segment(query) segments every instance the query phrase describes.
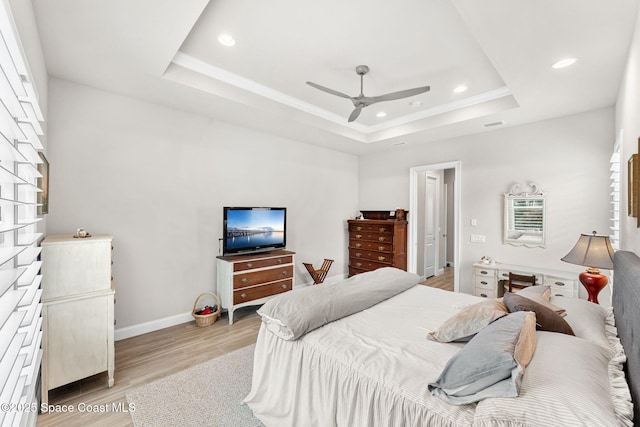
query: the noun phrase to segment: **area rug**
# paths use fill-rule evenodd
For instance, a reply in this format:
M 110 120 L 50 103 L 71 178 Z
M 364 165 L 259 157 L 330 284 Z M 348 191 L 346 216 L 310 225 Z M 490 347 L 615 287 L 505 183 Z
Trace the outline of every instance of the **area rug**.
M 131 389 L 126 395 L 128 403 L 135 405 L 135 411 L 130 412 L 135 427 L 180 426 L 200 426 L 249 427 L 264 426 L 261 422 L 254 417 L 251 410 L 241 402 L 250 391 L 253 356 L 255 345 L 251 345 L 150 383 Z

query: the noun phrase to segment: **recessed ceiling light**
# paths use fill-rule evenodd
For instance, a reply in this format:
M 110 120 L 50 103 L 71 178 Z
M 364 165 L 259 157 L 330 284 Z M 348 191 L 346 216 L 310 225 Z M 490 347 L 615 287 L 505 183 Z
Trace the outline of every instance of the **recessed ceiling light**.
M 236 42 L 234 38 L 229 34 L 225 33 L 218 35 L 218 40 L 222 45 L 230 47 L 235 45 Z
M 552 66 L 552 68 L 557 69 L 567 67 L 574 64 L 577 60 L 576 58 L 566 58 L 555 62 Z
M 410 106 L 416 108 L 422 106 L 422 102 L 420 101 L 413 101 L 409 103 Z
M 381 111 L 376 114 L 376 117 L 381 118 L 385 117 L 387 114 L 385 113 L 387 112 Z
M 460 93 L 464 92 L 469 88 L 465 85 L 460 85 L 456 87 L 453 90 L 454 93 Z

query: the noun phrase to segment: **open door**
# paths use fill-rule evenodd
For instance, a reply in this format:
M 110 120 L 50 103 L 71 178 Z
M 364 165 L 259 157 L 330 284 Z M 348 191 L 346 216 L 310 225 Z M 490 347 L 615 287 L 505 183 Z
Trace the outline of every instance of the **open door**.
M 460 176 L 461 162 L 452 162 L 414 167 L 410 169 L 410 205 L 408 219 L 409 224 L 408 241 L 408 271 L 416 273 L 422 277 L 439 274 L 443 271 L 439 266 L 439 262 L 443 266 L 449 265 L 453 267 L 454 281 L 454 291 L 459 291 L 459 285 L 460 211 L 461 207 L 460 198 Z M 437 209 L 434 205 L 435 215 L 441 215 L 440 220 L 431 222 L 434 228 L 431 228 L 428 219 L 431 215 L 427 203 L 427 174 L 439 176 L 442 181 L 435 186 L 438 191 L 436 198 L 440 205 Z M 445 195 L 441 188 L 445 182 L 447 190 L 446 199 L 446 209 L 442 200 Z M 431 263 L 431 248 L 433 248 L 435 261 Z M 428 240 L 432 236 L 433 247 Z

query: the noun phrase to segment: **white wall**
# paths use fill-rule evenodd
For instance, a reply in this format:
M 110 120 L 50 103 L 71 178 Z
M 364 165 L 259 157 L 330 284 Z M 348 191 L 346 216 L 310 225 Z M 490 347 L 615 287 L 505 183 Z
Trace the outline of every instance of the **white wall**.
M 627 65 L 622 81 L 616 106 L 616 131 L 622 130 L 623 135 L 622 166 L 623 173 L 621 179 L 622 186 L 621 191 L 621 234 L 620 249 L 630 250 L 640 255 L 640 230 L 637 226 L 637 218 L 627 216 L 627 196 L 628 192 L 626 164 L 631 155 L 639 152 L 640 124 L 640 12 L 639 12 L 634 35 L 631 43 Z
M 594 230 L 603 233 L 609 230 L 609 159 L 614 138 L 614 117 L 612 107 L 599 110 L 555 119 L 416 146 L 400 146 L 393 150 L 361 156 L 359 164 L 359 204 L 361 209 L 391 209 L 398 207 L 409 209 L 409 168 L 431 164 L 461 161 L 461 238 L 460 259 L 461 265 L 460 290 L 471 292 L 471 264 L 486 255 L 506 263 L 520 264 L 579 272 L 584 268 L 559 261 L 573 246 L 581 233 L 588 233 Z M 547 245 L 545 249 L 517 247 L 502 244 L 502 195 L 516 182 L 536 182 L 547 197 Z M 470 243 L 470 234 L 486 235 L 486 244 Z M 479 220 L 476 227 L 469 226 L 472 218 Z
M 297 251 L 296 284 L 311 282 L 300 262 L 320 263 L 324 257 L 336 260 L 329 276 L 346 274 L 346 253 L 345 220 L 357 214 L 357 157 L 233 126 L 225 123 L 56 79 L 49 81 L 49 114 L 50 206 L 48 234 L 73 233 L 79 226 L 93 233 L 114 234 L 114 276 L 117 283 L 116 328 L 122 328 L 191 311 L 196 296 L 202 292 L 215 289 L 215 258 L 218 254 L 218 239 L 222 237 L 222 206 L 284 206 L 288 208 L 288 249 Z

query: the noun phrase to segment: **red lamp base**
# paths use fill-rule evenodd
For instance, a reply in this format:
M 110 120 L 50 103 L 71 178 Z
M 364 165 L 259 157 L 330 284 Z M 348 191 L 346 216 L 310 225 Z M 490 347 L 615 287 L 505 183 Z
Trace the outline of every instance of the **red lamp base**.
M 595 302 L 593 303 L 600 304 L 597 297 L 600 291 L 606 286 L 608 282 L 608 277 L 598 272 L 593 272 L 585 271 L 579 274 L 579 279 L 580 281 L 586 289 L 588 293 L 588 301 Z

